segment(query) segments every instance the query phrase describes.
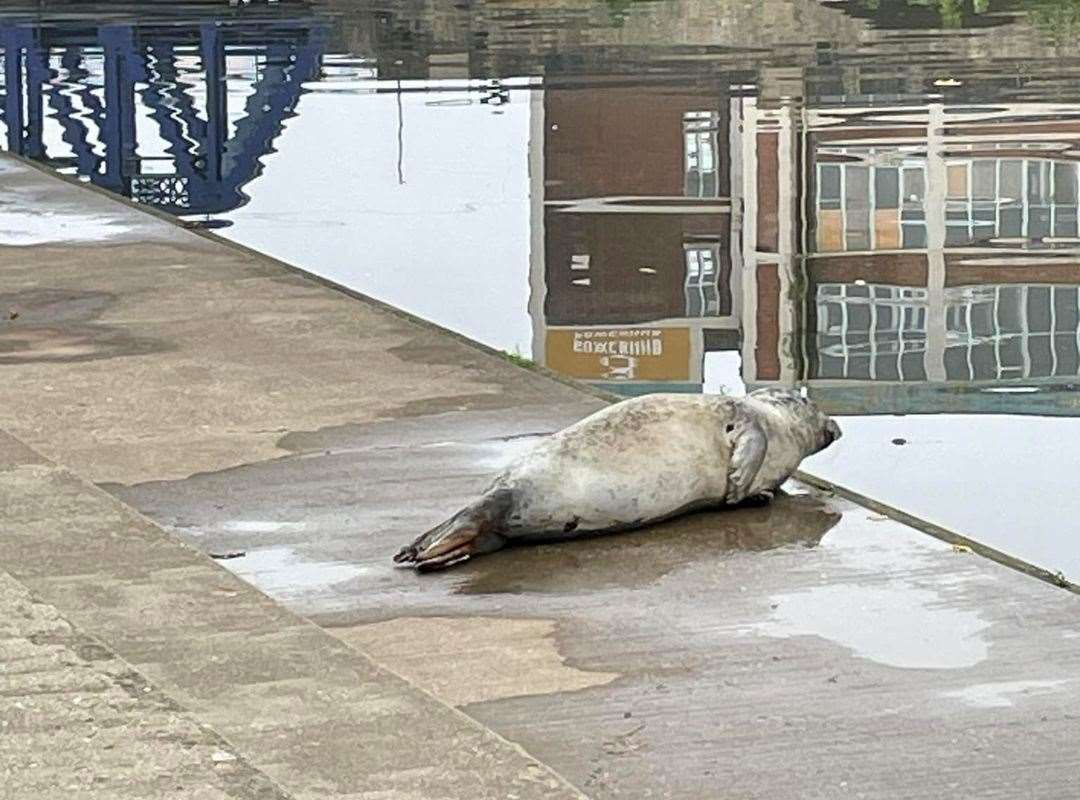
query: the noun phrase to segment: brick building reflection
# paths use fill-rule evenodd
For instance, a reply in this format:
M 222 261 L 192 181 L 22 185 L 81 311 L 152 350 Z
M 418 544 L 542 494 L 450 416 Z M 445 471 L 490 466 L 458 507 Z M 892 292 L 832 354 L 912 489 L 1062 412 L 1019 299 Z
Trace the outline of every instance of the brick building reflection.
M 986 411 L 1076 413 L 1071 387 L 1080 375 L 1080 222 L 1078 214 L 1080 107 L 1040 104 L 948 110 L 935 104 L 871 108 L 803 108 L 722 93 L 710 88 L 545 89 L 534 95 L 531 163 L 533 186 L 532 306 L 535 356 L 559 371 L 629 394 L 660 390 L 701 391 L 705 354 L 717 350 L 738 350 L 746 387 L 804 384 L 835 413 Z
M 949 109 L 934 104 L 914 109 L 760 109 L 748 103 L 744 121 L 744 147 L 754 165 L 756 193 L 748 197 L 743 239 L 747 252 L 745 302 L 756 311 L 745 320 L 744 375 L 748 385 L 805 381 L 815 395 L 837 412 L 1020 411 L 1075 413 L 1078 404 L 1070 391 L 1080 372 L 1080 247 L 1077 203 L 1080 108 L 1021 104 L 989 109 Z
M 532 166 L 534 207 L 532 261 L 534 355 L 555 370 L 628 394 L 656 391 L 701 391 L 704 352 L 736 348 L 740 299 L 731 266 L 739 260 L 733 230 L 731 195 L 731 99 L 708 89 L 673 87 L 591 87 L 587 89 L 549 88 L 537 94 L 533 109 Z

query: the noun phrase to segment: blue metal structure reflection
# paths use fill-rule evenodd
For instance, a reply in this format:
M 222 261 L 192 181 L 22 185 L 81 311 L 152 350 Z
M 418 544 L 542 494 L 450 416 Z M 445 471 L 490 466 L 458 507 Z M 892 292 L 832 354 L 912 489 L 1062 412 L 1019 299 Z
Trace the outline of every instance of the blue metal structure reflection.
M 305 82 L 317 77 L 329 34 L 329 23 L 317 15 L 246 22 L 241 18 L 119 22 L 90 27 L 85 23 L 0 22 L 0 54 L 3 58 L 3 83 L 0 119 L 6 129 L 6 150 L 76 172 L 98 185 L 176 214 L 215 215 L 246 203 L 243 187 L 257 176 L 285 122 L 293 116 Z M 233 55 L 253 56 L 258 66 L 240 116 L 231 120 L 225 59 Z M 153 132 L 164 144 L 165 157 L 141 155 L 139 135 L 147 136 L 147 127 L 136 123 L 140 113 L 154 121 Z M 46 120 L 54 120 L 71 155 L 51 156 L 45 133 Z M 103 74 L 93 76 L 87 65 L 93 60 Z M 191 63 L 198 59 L 197 84 L 193 84 Z M 183 59 L 188 66 L 183 77 L 178 64 Z

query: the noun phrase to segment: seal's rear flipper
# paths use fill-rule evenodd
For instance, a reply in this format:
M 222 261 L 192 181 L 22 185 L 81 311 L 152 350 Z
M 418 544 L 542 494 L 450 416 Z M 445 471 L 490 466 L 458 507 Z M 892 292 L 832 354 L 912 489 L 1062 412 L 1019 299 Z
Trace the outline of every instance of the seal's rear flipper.
M 499 531 L 505 530 L 505 522 L 510 506 L 510 493 L 504 490 L 487 494 L 446 521 L 433 528 L 399 551 L 394 558 L 395 563 L 412 565 L 420 571 L 429 571 L 449 567 L 473 556 L 492 552 L 501 548 L 507 540 Z

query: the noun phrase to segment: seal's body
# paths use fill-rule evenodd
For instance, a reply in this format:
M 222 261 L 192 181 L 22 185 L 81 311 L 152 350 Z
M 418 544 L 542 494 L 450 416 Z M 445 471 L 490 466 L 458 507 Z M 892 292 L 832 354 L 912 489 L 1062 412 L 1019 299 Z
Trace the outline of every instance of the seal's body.
M 769 389 L 738 398 L 709 395 L 655 394 L 627 400 L 606 408 L 544 440 L 502 472 L 480 498 L 397 553 L 394 561 L 414 564 L 421 569 L 440 568 L 501 547 L 510 539 L 563 539 L 583 534 L 635 528 L 697 509 L 737 504 L 753 496 L 768 496 L 792 474 L 803 458 L 825 447 L 841 435 L 838 426 L 807 399 L 794 392 Z

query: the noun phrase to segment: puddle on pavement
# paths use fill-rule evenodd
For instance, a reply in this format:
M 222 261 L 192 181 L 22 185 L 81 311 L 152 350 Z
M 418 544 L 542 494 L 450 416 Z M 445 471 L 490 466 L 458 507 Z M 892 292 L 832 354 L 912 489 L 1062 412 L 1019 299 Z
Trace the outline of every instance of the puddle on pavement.
M 902 580 L 885 586 L 849 585 L 829 585 L 773 597 L 774 612 L 770 619 L 754 627 L 756 633 L 777 637 L 815 635 L 851 649 L 855 655 L 888 666 L 915 669 L 955 669 L 975 666 L 988 656 L 988 643 L 980 634 L 990 626 L 976 612 L 949 608 L 935 591 L 917 588 Z
M 302 522 L 289 522 L 265 520 L 231 520 L 221 524 L 221 530 L 230 533 L 249 533 L 258 534 L 262 533 L 271 534 L 283 532 L 290 533 L 303 531 L 307 525 Z
M 1052 694 L 1068 683 L 1070 679 L 1059 679 L 1057 680 L 1030 680 L 977 684 L 958 690 L 943 692 L 941 696 L 958 700 L 967 705 L 978 708 L 1004 708 L 1020 704 L 1027 698 Z
M 842 646 L 857 656 L 886 666 L 908 669 L 961 669 L 975 666 L 989 657 L 988 621 L 978 608 L 957 601 L 969 581 L 993 580 L 990 574 L 971 575 L 958 564 L 949 575 L 936 575 L 925 581 L 920 574 L 923 570 L 933 572 L 947 546 L 856 506 L 847 507 L 845 528 L 822 543 L 814 567 L 820 571 L 816 584 L 770 595 L 770 615 L 738 630 L 742 633 L 775 637 L 816 636 Z M 969 557 L 957 552 L 957 558 Z
M 283 546 L 275 546 L 249 550 L 240 556 L 221 561 L 228 569 L 266 593 L 287 602 L 297 596 L 319 593 L 332 590 L 335 585 L 363 576 L 370 571 L 365 568 L 348 562 L 315 560 L 307 558 L 295 549 Z
M 814 470 L 1053 571 L 1080 578 L 1076 493 L 1067 488 L 1078 441 L 1080 366 L 1080 59 L 1075 18 L 1053 2 L 766 2 L 707 14 L 693 1 L 564 3 L 394 6 L 366 1 L 328 6 L 285 0 L 235 9 L 162 5 L 132 18 L 94 4 L 73 12 L 0 10 L 5 97 L 0 134 L 8 149 L 185 219 L 556 371 L 628 395 L 652 391 L 740 391 L 769 385 L 802 385 L 831 412 L 845 417 L 846 439 L 811 463 Z M 64 237 L 53 221 L 3 220 L 18 212 L 4 207 L 0 240 Z M 108 229 L 89 218 L 71 229 L 98 236 Z
M 17 208 L 6 208 L 0 203 L 0 246 L 26 246 L 58 242 L 92 242 L 105 241 L 125 233 L 129 230 L 107 218 L 97 218 L 74 212 L 66 213 L 40 214 L 21 210 Z

